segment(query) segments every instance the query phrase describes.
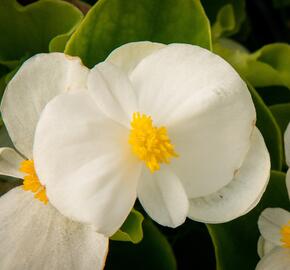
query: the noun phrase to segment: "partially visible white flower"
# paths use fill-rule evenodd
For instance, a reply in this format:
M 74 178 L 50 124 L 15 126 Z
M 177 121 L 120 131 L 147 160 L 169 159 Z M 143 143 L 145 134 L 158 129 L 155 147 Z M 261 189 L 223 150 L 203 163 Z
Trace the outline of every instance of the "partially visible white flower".
M 258 263 L 256 270 L 286 270 L 290 269 L 290 212 L 280 208 L 266 208 L 262 213 L 258 220 L 258 224 L 261 235 L 258 242 L 258 253 L 262 260 Z M 288 167 L 290 167 L 290 126 L 289 124 L 284 135 L 285 150 L 286 160 Z M 290 197 L 290 170 L 289 168 L 286 177 L 286 183 L 289 199 Z
M 60 53 L 38 54 L 25 62 L 14 77 L 9 83 L 5 91 L 1 105 L 1 113 L 11 139 L 17 151 L 11 148 L 0 148 L 0 174 L 24 179 L 24 185 L 13 189 L 0 198 L 0 270 L 7 270 L 90 270 L 103 269 L 108 248 L 108 238 L 96 232 L 94 226 L 80 223 L 71 220 L 64 216 L 48 202 L 45 186 L 41 182 L 35 171 L 33 160 L 33 145 L 35 129 L 40 114 L 47 102 L 57 95 L 68 91 L 75 92 L 85 89 L 88 71 L 78 58 L 72 58 Z
M 280 208 L 266 208 L 262 213 L 258 220 L 258 224 L 261 235 L 258 242 L 258 253 L 261 259 L 256 268 L 256 270 L 285 270 L 290 269 L 290 212 Z
M 286 184 L 288 192 L 289 194 L 290 192 L 290 123 L 289 123 L 284 134 L 284 148 L 285 152 L 286 162 L 288 166 L 288 170 L 286 176 Z
M 256 116 L 254 105 L 246 85 L 232 67 L 218 56 L 200 47 L 184 44 L 174 44 L 166 45 L 147 42 L 138 42 L 124 45 L 114 51 L 105 62 L 98 64 L 88 73 L 88 93 L 65 94 L 51 101 L 44 110 L 36 130 L 34 153 L 37 172 L 45 185 L 51 201 L 63 214 L 79 221 L 93 223 L 103 233 L 110 235 L 123 223 L 132 208 L 137 197 L 149 215 L 160 224 L 175 227 L 183 223 L 187 216 L 195 220 L 210 223 L 218 223 L 231 220 L 248 212 L 258 203 L 268 182 L 270 170 L 270 159 L 262 135 L 255 126 Z

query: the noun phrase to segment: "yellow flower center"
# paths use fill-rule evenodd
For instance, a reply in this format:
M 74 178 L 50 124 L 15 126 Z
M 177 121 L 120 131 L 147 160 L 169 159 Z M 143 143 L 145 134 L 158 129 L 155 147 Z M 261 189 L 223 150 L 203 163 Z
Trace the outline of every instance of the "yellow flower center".
M 36 173 L 33 160 L 26 160 L 22 162 L 19 170 L 24 173 L 27 174 L 24 178 L 23 185 L 23 189 L 26 191 L 30 191 L 34 193 L 35 194 L 35 198 L 41 201 L 45 204 L 47 204 L 48 200 L 47 196 L 46 195 L 46 188 L 40 182 Z
M 281 233 L 281 237 L 282 235 L 281 241 L 283 242 L 283 246 L 289 248 L 290 248 L 290 222 L 289 220 L 288 224 L 282 226 L 281 231 L 280 231 Z
M 164 127 L 154 127 L 151 117 L 144 114 L 141 115 L 138 111 L 133 114 L 133 118 L 131 122 L 131 129 L 129 137 L 129 142 L 132 147 L 133 153 L 141 160 L 145 162 L 145 163 L 152 173 L 160 168 L 160 163 L 169 163 L 172 157 L 178 157 L 170 140 L 167 133 L 167 129 Z

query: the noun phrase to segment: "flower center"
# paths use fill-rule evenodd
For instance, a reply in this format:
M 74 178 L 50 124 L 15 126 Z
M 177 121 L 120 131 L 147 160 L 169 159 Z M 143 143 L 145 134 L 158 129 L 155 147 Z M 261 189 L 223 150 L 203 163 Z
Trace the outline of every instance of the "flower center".
M 282 235 L 281 241 L 283 242 L 283 246 L 289 248 L 290 248 L 290 222 L 289 220 L 288 224 L 282 226 L 281 231 L 280 231 L 281 233 L 281 237 Z
M 145 163 L 152 173 L 160 168 L 160 163 L 169 163 L 172 157 L 178 157 L 178 156 L 174 149 L 174 146 L 172 145 L 167 133 L 167 129 L 164 127 L 154 127 L 151 117 L 144 114 L 141 115 L 138 111 L 133 114 L 133 118 L 131 122 L 131 129 L 129 137 L 129 142 L 132 146 L 132 150 L 137 157 Z
M 47 196 L 46 195 L 46 188 L 40 182 L 36 173 L 33 160 L 26 160 L 22 162 L 19 170 L 24 173 L 27 174 L 24 178 L 23 185 L 23 189 L 26 191 L 30 191 L 34 193 L 35 194 L 35 198 L 41 201 L 45 204 L 47 204 L 48 200 Z

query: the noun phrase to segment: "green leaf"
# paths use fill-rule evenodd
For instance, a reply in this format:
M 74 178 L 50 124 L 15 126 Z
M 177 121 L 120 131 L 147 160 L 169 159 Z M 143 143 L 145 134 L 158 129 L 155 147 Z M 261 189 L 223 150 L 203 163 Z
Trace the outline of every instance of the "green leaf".
M 218 13 L 217 16 L 216 22 L 213 24 L 212 29 L 212 34 L 214 38 L 219 38 L 219 37 L 228 35 L 233 31 L 234 31 L 236 25 L 235 20 L 234 10 L 232 5 L 230 4 L 226 4 L 228 5 L 223 6 Z
M 88 67 L 93 66 L 106 58 L 112 50 L 128 42 L 148 40 L 167 44 L 176 42 L 194 44 L 211 49 L 211 40 L 210 25 L 199 0 L 185 0 L 181 1 L 169 0 L 154 1 L 150 0 L 99 0 L 91 9 L 67 44 L 65 52 L 70 55 L 79 56 Z
M 50 42 L 59 35 L 71 32 L 83 17 L 82 13 L 72 5 L 63 1 L 51 0 L 46 0 L 38 1 L 32 4 L 23 7 L 15 0 L 1 0 L 0 5 L 0 32 L 2 36 L 0 46 L 0 63 L 9 66 L 11 62 L 23 58 L 27 58 L 39 52 L 48 52 Z
M 213 241 L 215 248 L 217 268 L 219 270 L 230 270 L 234 269 L 239 270 L 254 269 L 259 259 L 257 252 L 257 242 L 260 234 L 258 229 L 257 222 L 260 214 L 266 207 L 280 207 L 289 210 L 289 200 L 286 188 L 285 179 L 285 174 L 280 172 L 272 171 L 270 181 L 265 193 L 257 207 L 248 214 L 228 223 L 216 225 L 207 225 L 208 229 Z
M 141 241 L 143 237 L 143 234 L 142 223 L 144 219 L 143 215 L 141 213 L 134 209 L 132 209 L 132 210 L 124 223 L 120 229 L 110 238 L 111 240 L 122 241 L 129 241 L 136 244 L 137 243 Z
M 290 103 L 285 103 L 283 104 L 277 104 L 269 107 L 279 126 L 283 135 L 290 121 Z
M 202 3 L 209 18 L 211 22 L 212 26 L 212 33 L 214 38 L 218 38 L 222 36 L 224 37 L 232 35 L 238 32 L 240 28 L 246 17 L 245 6 L 245 0 L 219 0 L 215 1 L 209 0 L 202 0 Z
M 256 109 L 257 117 L 257 122 L 256 124 L 259 129 L 263 135 L 266 144 L 270 154 L 271 160 L 271 168 L 277 170 L 281 170 L 283 162 L 283 144 L 281 131 L 276 121 L 269 108 L 265 104 L 259 95 L 254 88 L 248 83 L 248 87 L 252 96 L 253 101 Z
M 227 46 L 219 42 L 216 42 L 213 47 L 215 52 L 221 56 L 231 64 L 239 72 L 242 77 L 247 80 L 255 87 L 261 87 L 279 85 L 287 87 L 290 89 L 290 44 L 276 43 L 267 45 L 263 47 L 255 52 L 251 54 L 234 49 Z
M 22 184 L 22 182 L 21 180 L 9 177 L 5 177 L 1 176 L 0 179 L 0 196 L 1 196 L 13 188 Z
M 284 134 L 287 127 L 290 121 L 290 103 L 287 103 L 283 104 L 277 104 L 269 107 L 279 126 L 281 131 L 281 137 L 282 143 L 284 140 Z M 284 149 L 284 146 L 283 148 L 283 168 L 286 172 L 288 165 L 287 167 Z
M 64 52 L 65 48 L 67 42 L 71 36 L 73 32 L 73 30 L 68 33 L 60 35 L 59 35 L 52 40 L 49 45 L 49 51 L 52 52 Z
M 14 148 L 14 146 L 10 138 L 7 130 L 1 118 L 0 123 L 0 147 L 9 147 Z
M 176 263 L 174 255 L 171 247 L 164 236 L 160 233 L 156 226 L 149 220 L 145 219 L 143 223 L 144 236 L 142 241 L 138 244 L 134 244 L 127 242 L 110 241 L 110 247 L 105 269 L 108 270 L 117 270 L 122 269 L 131 270 L 146 270 L 150 269 L 167 270 L 176 270 Z
M 6 87 L 5 75 L 1 77 L 0 80 L 0 96 L 1 98 L 3 94 Z

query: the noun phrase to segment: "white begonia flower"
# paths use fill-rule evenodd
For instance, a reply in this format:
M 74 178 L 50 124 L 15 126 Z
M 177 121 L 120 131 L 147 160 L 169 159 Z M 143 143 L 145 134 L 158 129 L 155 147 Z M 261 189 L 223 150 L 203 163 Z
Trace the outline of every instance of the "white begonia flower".
M 79 221 L 92 223 L 103 233 L 110 235 L 122 224 L 132 208 L 137 196 L 146 211 L 154 220 L 163 225 L 175 227 L 183 223 L 187 216 L 195 220 L 211 223 L 218 223 L 231 220 L 250 211 L 258 202 L 262 195 L 268 182 L 270 169 L 269 155 L 262 136 L 255 126 L 256 116 L 254 105 L 246 85 L 232 67 L 220 57 L 201 47 L 183 44 L 166 45 L 147 42 L 138 42 L 124 45 L 113 51 L 106 61 L 97 65 L 89 72 L 87 85 L 88 92 L 62 95 L 52 100 L 44 110 L 36 130 L 34 149 L 34 155 L 38 174 L 42 182 L 46 187 L 51 203 L 65 215 Z
M 283 270 L 290 269 L 290 212 L 280 208 L 266 208 L 259 217 L 258 224 L 261 235 L 258 242 L 258 253 L 261 259 L 256 268 L 258 270 Z M 290 125 L 288 125 L 284 135 L 285 153 L 287 166 L 290 167 Z M 290 197 L 290 170 L 289 168 L 286 177 L 286 183 L 289 199 Z
M 259 217 L 258 224 L 261 235 L 258 242 L 258 253 L 261 259 L 256 268 L 256 270 L 283 270 L 290 269 L 290 212 L 280 208 L 266 208 Z
M 94 226 L 73 221 L 64 216 L 48 202 L 45 186 L 41 184 L 35 171 L 33 160 L 33 145 L 35 129 L 41 112 L 48 101 L 57 95 L 68 91 L 75 92 L 83 91 L 86 87 L 88 69 L 82 65 L 80 59 L 70 57 L 60 53 L 38 54 L 25 62 L 8 85 L 5 91 L 1 105 L 1 113 L 11 139 L 19 153 L 11 148 L 0 148 L 0 174 L 24 179 L 24 186 L 14 188 L 0 198 L 0 240 L 1 244 L 0 255 L 0 270 L 36 270 L 43 269 L 76 270 L 83 269 L 88 270 L 103 269 L 108 249 L 108 238 L 101 234 L 97 233 Z

